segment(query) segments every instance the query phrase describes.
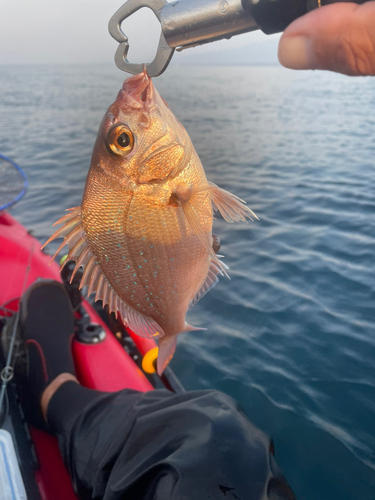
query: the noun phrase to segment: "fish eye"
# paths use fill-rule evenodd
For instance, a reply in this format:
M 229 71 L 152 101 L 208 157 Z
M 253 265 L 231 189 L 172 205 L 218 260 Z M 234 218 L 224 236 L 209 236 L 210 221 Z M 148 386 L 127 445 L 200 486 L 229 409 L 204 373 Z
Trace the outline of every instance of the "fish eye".
M 115 153 L 117 155 L 125 156 L 131 152 L 133 148 L 134 144 L 134 138 L 132 133 L 130 129 L 126 125 L 122 124 L 118 124 L 111 128 L 107 136 L 107 144 L 111 152 Z

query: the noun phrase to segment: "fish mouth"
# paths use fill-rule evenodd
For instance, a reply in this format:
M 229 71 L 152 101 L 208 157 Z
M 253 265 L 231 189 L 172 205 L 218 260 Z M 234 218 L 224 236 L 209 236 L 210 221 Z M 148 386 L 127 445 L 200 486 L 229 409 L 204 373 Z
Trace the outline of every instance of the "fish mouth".
M 142 73 L 129 77 L 123 84 L 122 90 L 123 94 L 122 97 L 130 107 L 137 109 L 145 108 L 148 109 L 154 105 L 154 96 L 155 94 L 152 79 L 148 75 L 146 69 Z
M 164 131 L 160 137 L 143 153 L 139 159 L 139 177 L 138 181 L 142 183 L 157 182 L 168 178 L 172 178 L 184 169 L 190 160 L 191 156 L 191 146 L 189 141 L 179 138 L 177 133 L 173 133 L 172 137 Z M 120 106 L 125 105 L 125 107 L 140 112 L 139 117 L 139 124 L 147 127 L 150 122 L 150 110 L 158 105 L 157 96 L 159 95 L 155 89 L 153 83 L 146 70 L 136 75 L 130 77 L 125 81 L 118 97 L 121 101 Z

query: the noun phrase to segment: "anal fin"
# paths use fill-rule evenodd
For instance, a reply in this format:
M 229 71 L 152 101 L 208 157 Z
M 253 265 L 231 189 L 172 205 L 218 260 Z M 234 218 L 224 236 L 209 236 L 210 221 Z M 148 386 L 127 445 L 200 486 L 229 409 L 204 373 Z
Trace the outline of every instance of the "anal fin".
M 196 294 L 189 304 L 189 310 L 210 290 L 219 282 L 218 276 L 221 272 L 216 263 L 216 262 L 211 261 L 205 280 Z
M 211 258 L 211 261 L 216 263 L 220 273 L 229 277 L 226 271 L 229 268 L 222 262 L 221 262 L 215 253 L 212 246 L 212 238 L 208 239 L 206 234 L 204 232 L 199 218 L 197 214 L 201 212 L 205 216 L 205 209 L 199 195 L 203 194 L 205 197 L 207 193 L 200 193 L 192 193 L 188 199 L 178 198 L 186 218 L 195 234 L 206 249 Z M 178 193 L 175 195 L 178 197 Z

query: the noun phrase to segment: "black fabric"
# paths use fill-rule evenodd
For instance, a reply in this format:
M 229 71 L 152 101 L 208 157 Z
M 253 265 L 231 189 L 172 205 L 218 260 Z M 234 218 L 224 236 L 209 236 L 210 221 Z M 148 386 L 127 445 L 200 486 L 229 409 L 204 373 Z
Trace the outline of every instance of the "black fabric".
M 62 373 L 67 372 L 75 375 L 74 365 L 70 349 L 70 339 L 74 333 L 74 317 L 69 297 L 63 285 L 57 281 L 47 280 L 42 280 L 34 283 L 26 292 L 22 299 L 21 310 L 21 326 L 24 340 L 27 346 L 31 343 L 38 344 L 43 355 L 46 372 L 47 384 Z M 35 379 L 31 385 L 35 385 Z M 40 359 L 36 362 L 40 364 Z
M 24 341 L 27 355 L 27 369 L 26 377 L 20 385 L 21 400 L 27 421 L 39 429 L 49 432 L 41 412 L 40 401 L 43 391 L 52 380 L 63 372 L 68 372 L 75 375 L 74 365 L 70 349 L 70 338 L 74 333 L 74 319 L 69 297 L 63 285 L 55 281 L 49 280 L 40 280 L 31 285 L 22 298 L 21 307 L 21 319 L 20 324 L 21 334 Z
M 103 393 L 82 387 L 71 381 L 61 386 L 52 398 L 48 410 L 48 420 L 50 427 L 58 437 L 61 451 L 72 478 L 73 484 L 80 499 L 127 500 L 266 500 L 295 499 L 294 495 L 279 471 L 270 452 L 270 440 L 266 435 L 252 425 L 230 397 L 215 391 L 195 391 L 177 395 L 165 390 L 157 390 L 144 393 L 128 390 L 112 393 Z

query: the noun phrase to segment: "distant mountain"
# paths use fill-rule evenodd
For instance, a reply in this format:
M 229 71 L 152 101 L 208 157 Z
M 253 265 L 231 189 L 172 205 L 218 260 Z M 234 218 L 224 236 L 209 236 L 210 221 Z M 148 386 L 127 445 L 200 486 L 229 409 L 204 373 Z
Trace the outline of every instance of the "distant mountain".
M 216 65 L 245 65 L 279 65 L 277 54 L 278 39 L 270 39 L 272 40 L 263 41 L 256 43 L 252 43 L 244 46 L 221 50 L 212 50 L 210 45 L 187 49 L 179 53 L 175 53 L 173 60 L 174 64 L 191 65 Z

